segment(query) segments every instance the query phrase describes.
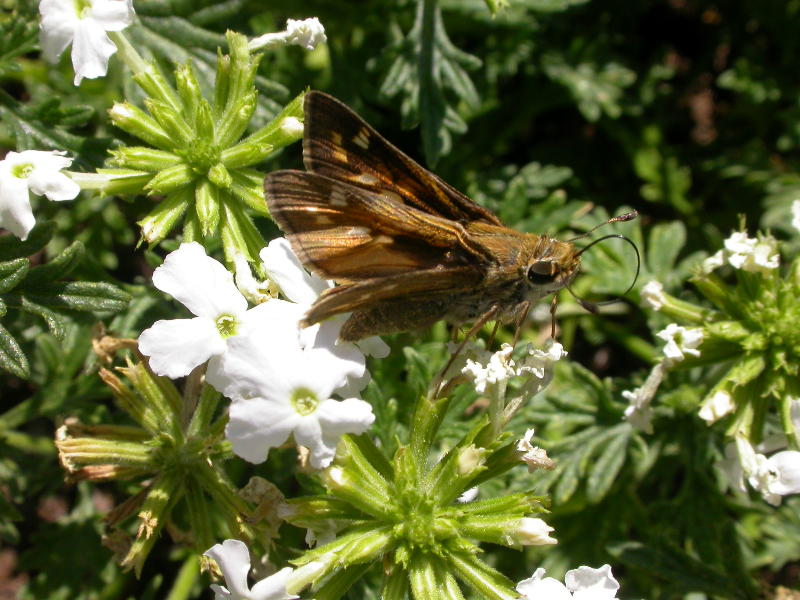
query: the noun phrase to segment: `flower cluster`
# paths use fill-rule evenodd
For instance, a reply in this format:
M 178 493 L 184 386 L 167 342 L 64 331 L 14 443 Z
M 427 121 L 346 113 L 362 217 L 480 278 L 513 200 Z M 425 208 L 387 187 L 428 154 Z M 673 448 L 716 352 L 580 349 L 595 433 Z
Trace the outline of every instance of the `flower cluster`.
M 782 452 L 769 459 L 753 450 L 753 445 L 770 436 L 778 428 L 779 446 L 797 448 L 800 441 L 800 422 L 792 418 L 794 399 L 800 396 L 797 371 L 800 360 L 800 261 L 796 260 L 786 266 L 787 273 L 781 274 L 777 241 L 769 236 L 749 237 L 743 230 L 732 234 L 724 243 L 724 248 L 705 261 L 691 281 L 713 308 L 704 307 L 673 297 L 657 282 L 650 282 L 643 288 L 642 299 L 646 306 L 684 324 L 673 323 L 657 335 L 666 341 L 665 356 L 654 368 L 644 385 L 636 390 L 623 393 L 631 402 L 627 416 L 649 427 L 649 405 L 667 370 L 702 365 L 720 365 L 699 406 L 698 415 L 710 425 L 722 419 L 729 419 L 727 432 L 736 442 L 737 451 L 727 457 L 738 462 L 738 476 L 729 468 L 736 489 L 743 489 L 744 478 L 772 504 L 779 496 L 800 491 L 790 484 L 781 484 L 800 463 L 800 454 L 794 451 Z M 729 284 L 715 272 L 727 264 L 736 276 L 736 286 Z
M 268 449 L 280 446 L 293 434 L 298 443 L 311 450 L 311 466 L 321 469 L 331 463 L 338 438 L 345 433 L 361 433 L 375 420 L 369 404 L 353 396 L 340 401 L 331 398 L 335 391 L 354 393 L 366 383 L 365 356 L 355 344 L 336 344 L 338 327 L 320 334 L 321 326 L 300 331 L 299 323 L 306 305 L 273 298 L 248 310 L 246 299 L 234 284 L 233 276 L 219 262 L 207 256 L 201 244 L 192 241 L 169 254 L 153 275 L 154 286 L 179 300 L 195 317 L 158 321 L 139 336 L 139 350 L 147 356 L 153 372 L 173 378 L 185 376 L 207 361 L 206 381 L 231 399 L 230 418 L 226 431 L 235 453 L 253 463 L 266 460 Z M 292 254 L 285 240 L 274 240 L 262 253 L 275 282 L 290 297 L 308 301 L 328 284 L 307 273 Z

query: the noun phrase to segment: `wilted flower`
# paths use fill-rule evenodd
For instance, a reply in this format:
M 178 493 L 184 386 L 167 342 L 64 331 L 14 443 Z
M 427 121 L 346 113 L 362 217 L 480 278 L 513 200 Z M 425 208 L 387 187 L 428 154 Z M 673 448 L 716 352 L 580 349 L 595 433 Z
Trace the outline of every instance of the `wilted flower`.
M 302 20 L 287 19 L 285 31 L 274 33 L 268 33 L 249 41 L 249 48 L 253 50 L 291 44 L 302 46 L 308 50 L 312 50 L 319 44 L 327 41 L 324 28 L 318 18 L 314 17 Z
M 551 470 L 555 467 L 555 463 L 547 455 L 545 450 L 537 446 L 531 445 L 531 440 L 534 434 L 534 429 L 528 429 L 525 433 L 522 439 L 518 440 L 516 448 L 518 452 L 522 454 L 521 460 L 527 464 L 530 473 L 539 468 L 547 470 Z
M 63 152 L 26 150 L 22 152 L 9 151 L 0 163 L 0 227 L 4 227 L 24 241 L 36 223 L 31 209 L 29 192 L 39 195 L 45 195 L 49 200 L 58 201 L 74 199 L 80 191 L 79 186 L 66 175 L 60 172 L 72 163 L 72 159 L 65 157 Z
M 55 63 L 62 52 L 72 43 L 72 62 L 75 74 L 74 84 L 79 85 L 83 77 L 91 79 L 106 76 L 109 58 L 117 51 L 117 47 L 109 38 L 106 32 L 123 30 L 132 23 L 134 15 L 132 0 L 41 0 L 39 7 L 41 18 L 40 35 L 43 54 L 48 61 Z

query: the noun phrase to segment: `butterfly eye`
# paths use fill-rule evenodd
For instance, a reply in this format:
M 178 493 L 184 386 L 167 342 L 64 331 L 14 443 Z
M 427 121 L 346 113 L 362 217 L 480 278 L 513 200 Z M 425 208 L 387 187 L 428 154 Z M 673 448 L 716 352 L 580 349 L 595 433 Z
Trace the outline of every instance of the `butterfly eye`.
M 548 261 L 541 261 L 531 264 L 528 268 L 527 273 L 527 277 L 531 283 L 541 285 L 547 284 L 554 281 L 559 272 L 559 269 L 555 262 Z

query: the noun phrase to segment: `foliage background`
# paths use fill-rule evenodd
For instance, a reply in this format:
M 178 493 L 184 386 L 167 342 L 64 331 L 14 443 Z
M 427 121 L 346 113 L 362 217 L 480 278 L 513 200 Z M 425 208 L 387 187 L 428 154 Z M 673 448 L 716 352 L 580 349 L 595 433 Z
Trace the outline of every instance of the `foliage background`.
M 309 53 L 293 46 L 267 54 L 260 66 L 258 118 L 262 124 L 305 86 L 330 92 L 350 105 L 390 140 L 519 229 L 562 236 L 582 230 L 631 205 L 643 215 L 637 223 L 616 227 L 637 242 L 645 258 L 640 282 L 624 303 L 608 307 L 600 317 L 585 314 L 565 295 L 560 308 L 561 338 L 573 360 L 560 366 L 554 384 L 512 423 L 519 433 L 533 423 L 560 467 L 535 481 L 537 490 L 551 494 L 558 546 L 519 553 L 488 547 L 489 561 L 516 581 L 542 564 L 552 576 L 581 564 L 612 563 L 625 598 L 776 598 L 772 585 L 797 589 L 800 552 L 800 502 L 790 499 L 779 509 L 728 494 L 712 464 L 720 458 L 722 430 L 707 427 L 695 414 L 705 385 L 693 371 L 672 375 L 660 392 L 654 435 L 637 433 L 620 418 L 626 404 L 619 393 L 640 384 L 658 350 L 651 333 L 667 323 L 638 309 L 638 288 L 656 278 L 672 293 L 692 297 L 685 281 L 698 258 L 715 251 L 744 214 L 750 229 L 769 228 L 794 251 L 799 241 L 789 225 L 789 203 L 799 195 L 798 2 L 514 0 L 494 17 L 482 0 L 328 2 L 323 0 L 281 1 L 136 0 L 139 24 L 129 32 L 140 52 L 158 57 L 167 66 L 191 58 L 208 82 L 226 28 L 253 35 L 282 28 L 286 18 L 319 17 L 327 29 L 328 45 Z M 151 556 L 139 581 L 118 569 L 100 540 L 102 513 L 137 489 L 133 486 L 65 486 L 52 442 L 54 428 L 69 415 L 88 423 L 124 421 L 98 378 L 90 344 L 97 316 L 68 312 L 59 340 L 38 316 L 12 310 L 2 319 L 30 360 L 30 378 L 0 373 L 0 589 L 6 598 L 191 598 L 208 594 L 193 557 L 165 537 Z M 108 77 L 74 88 L 67 59 L 55 70 L 38 57 L 36 2 L 4 0 L 0 36 L 0 146 L 11 150 L 65 148 L 78 158 L 73 169 L 94 170 L 121 138 L 104 113 L 113 101 L 138 94 L 114 59 Z M 134 337 L 157 318 L 173 315 L 176 307 L 148 286 L 151 271 L 174 241 L 153 249 L 137 248 L 136 220 L 149 210 L 148 198 L 102 198 L 85 193 L 69 205 L 42 202 L 34 206 L 38 220 L 53 219 L 56 229 L 43 255 L 55 257 L 77 239 L 87 248 L 67 279 L 114 283 L 133 297 L 127 310 L 116 316 L 100 311 L 104 324 L 117 335 Z M 442 326 L 429 332 L 394 336 L 392 358 L 371 367 L 376 384 L 368 391 L 378 416 L 375 433 L 388 443 L 401 432 L 412 398 L 429 378 L 427 363 L 441 360 Z M 592 297 L 623 292 L 632 275 L 634 259 L 611 243 L 588 255 L 578 291 Z M 232 460 L 231 476 L 242 483 L 256 471 L 293 496 L 310 483 L 290 477 L 295 453 L 287 449 L 255 469 Z M 299 146 L 291 146 L 263 169 L 300 167 Z M 527 489 L 531 478 L 519 468 L 491 491 Z M 302 532 L 285 525 L 280 542 L 287 548 L 302 548 Z M 472 396 L 463 391 L 464 417 L 448 425 L 453 438 L 467 425 Z M 350 598 L 374 598 L 377 590 L 368 579 Z M 550 329 L 546 318 L 524 335 L 543 340 Z M 278 232 L 263 218 L 258 223 L 269 238 Z

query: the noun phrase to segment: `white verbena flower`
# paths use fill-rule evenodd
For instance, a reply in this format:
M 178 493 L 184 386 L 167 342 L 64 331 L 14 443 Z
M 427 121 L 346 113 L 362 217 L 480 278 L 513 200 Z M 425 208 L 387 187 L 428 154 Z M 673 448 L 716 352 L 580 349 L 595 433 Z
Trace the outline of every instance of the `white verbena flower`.
M 800 231 L 800 199 L 797 199 L 792 202 L 791 209 L 792 220 L 791 223 L 794 228 Z
M 228 350 L 229 341 L 254 329 L 261 319 L 267 318 L 266 303 L 248 310 L 246 300 L 235 285 L 231 273 L 220 263 L 207 255 L 203 246 L 196 242 L 182 244 L 178 249 L 168 254 L 162 265 L 155 270 L 152 278 L 154 286 L 182 303 L 196 317 L 187 319 L 159 320 L 140 334 L 139 350 L 148 357 L 151 369 L 159 375 L 175 378 L 188 375 L 192 370 L 210 359 L 208 370 L 209 382 L 217 370 L 222 368 L 221 359 Z M 293 340 L 290 336 L 281 336 L 282 343 L 291 344 Z
M 498 351 L 491 354 L 486 362 L 485 366 L 480 362 L 471 359 L 467 359 L 466 364 L 462 369 L 461 373 L 472 378 L 474 382 L 476 391 L 482 395 L 486 390 L 487 385 L 500 383 L 516 375 L 515 365 L 514 361 L 510 358 L 514 348 L 509 344 L 504 343 Z
M 733 267 L 750 272 L 760 272 L 765 273 L 779 267 L 779 256 L 775 240 L 771 238 L 749 238 L 745 232 L 734 232 L 724 243 L 728 261 Z
M 735 405 L 730 394 L 723 390 L 719 390 L 705 401 L 699 411 L 699 415 L 709 426 L 735 410 Z
M 340 329 L 347 319 L 346 315 L 338 315 L 318 324 L 300 330 L 299 321 L 323 291 L 333 286 L 333 282 L 324 280 L 305 270 L 285 238 L 277 238 L 260 252 L 260 257 L 269 276 L 291 302 L 279 301 L 292 306 L 297 316 L 285 324 L 289 330 L 294 330 L 304 348 L 323 348 L 350 367 L 346 380 L 336 389 L 345 394 L 353 394 L 364 388 L 370 379 L 365 366 L 365 354 L 384 359 L 389 353 L 389 347 L 378 337 L 372 337 L 353 343 L 338 341 Z
M 667 342 L 663 350 L 667 367 L 672 366 L 684 360 L 687 355 L 698 357 L 700 352 L 697 348 L 702 342 L 704 337 L 702 329 L 698 328 L 688 329 L 671 322 L 664 330 L 657 333 L 656 336 Z
M 27 150 L 22 152 L 9 151 L 0 163 L 0 225 L 24 241 L 36 223 L 31 209 L 29 192 L 39 195 L 45 195 L 49 200 L 58 201 L 74 199 L 80 191 L 80 187 L 66 175 L 59 172 L 72 164 L 72 159 L 66 157 L 64 152 Z
M 314 17 L 302 20 L 287 19 L 286 30 L 279 32 L 266 34 L 253 39 L 249 43 L 250 50 L 293 44 L 302 46 L 308 50 L 312 50 L 319 44 L 327 41 L 324 28 L 318 18 Z
M 281 343 L 272 344 L 264 343 L 263 338 L 269 335 L 270 327 L 265 326 L 258 333 L 229 340 L 230 351 L 225 355 L 224 368 L 216 372 L 211 383 L 232 399 L 226 433 L 235 453 L 249 462 L 258 463 L 266 460 L 269 449 L 281 446 L 292 434 L 297 443 L 310 449 L 310 464 L 318 470 L 331 464 L 340 436 L 347 433 L 362 434 L 375 421 L 370 404 L 354 397 L 339 401 L 331 398 L 334 389 L 340 385 L 349 368 L 323 349 L 305 349 Z M 260 306 L 274 306 L 274 300 Z
M 645 306 L 657 311 L 661 309 L 665 301 L 663 285 L 660 282 L 653 280 L 644 285 L 640 293 L 641 301 Z
M 527 464 L 530 473 L 539 468 L 547 470 L 551 470 L 555 468 L 555 463 L 547 455 L 545 450 L 537 446 L 531 445 L 531 440 L 535 432 L 534 429 L 527 429 L 522 439 L 518 440 L 516 448 L 521 455 L 520 459 Z
M 701 264 L 700 270 L 703 274 L 707 275 L 723 265 L 725 261 L 725 253 L 723 250 L 719 250 L 714 254 L 705 259 Z
M 744 482 L 746 478 L 750 486 L 761 494 L 764 500 L 774 506 L 780 505 L 784 495 L 800 493 L 800 452 L 785 450 L 777 453 L 768 458 L 763 454 L 757 452 L 746 438 L 737 435 L 735 445 L 731 444 L 726 448 L 725 459 L 719 465 L 727 477 L 732 488 L 745 491 Z
M 246 545 L 238 540 L 230 539 L 215 545 L 203 554 L 216 561 L 225 579 L 227 588 L 213 583 L 211 587 L 215 594 L 215 600 L 292 600 L 300 597 L 286 592 L 286 582 L 294 569 L 287 567 L 249 587 L 247 579 L 251 564 L 249 552 Z
M 564 584 L 553 578 L 544 576 L 545 570 L 541 568 L 536 569 L 532 577 L 518 583 L 516 589 L 525 600 L 615 600 L 619 585 L 611 571 L 611 567 L 607 564 L 597 569 L 585 566 L 568 571 L 565 576 Z
M 52 63 L 56 62 L 59 55 L 72 43 L 72 62 L 75 74 L 74 84 L 78 86 L 84 77 L 91 79 L 104 76 L 107 72 L 108 60 L 118 49 L 107 35 L 108 31 L 121 31 L 132 23 L 134 15 L 132 0 L 40 0 L 39 9 L 41 17 L 40 32 L 41 46 L 45 59 Z
M 516 374 L 519 376 L 532 375 L 544 382 L 549 383 L 553 373 L 553 368 L 556 362 L 563 358 L 568 354 L 560 343 L 549 340 L 544 350 L 538 349 L 529 344 L 527 354 L 521 360 Z

